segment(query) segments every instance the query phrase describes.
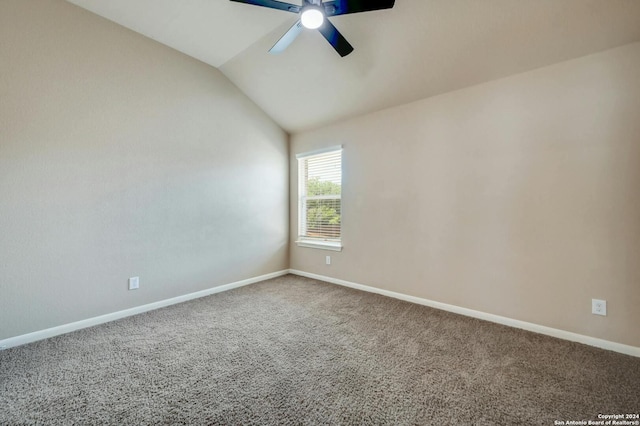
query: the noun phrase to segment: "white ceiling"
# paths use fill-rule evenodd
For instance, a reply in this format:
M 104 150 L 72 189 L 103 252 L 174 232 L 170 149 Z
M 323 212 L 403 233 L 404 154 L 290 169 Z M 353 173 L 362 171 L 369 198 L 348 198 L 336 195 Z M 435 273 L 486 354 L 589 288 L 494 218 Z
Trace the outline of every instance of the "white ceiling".
M 293 132 L 315 127 L 348 117 L 382 109 L 533 69 L 640 40 L 640 0 L 397 0 L 394 9 L 334 17 L 332 21 L 356 49 L 351 55 L 341 59 L 317 31 L 306 31 L 281 55 L 269 55 L 268 50 L 296 20 L 295 14 L 223 0 L 68 0 L 82 7 L 218 68 L 286 130 Z

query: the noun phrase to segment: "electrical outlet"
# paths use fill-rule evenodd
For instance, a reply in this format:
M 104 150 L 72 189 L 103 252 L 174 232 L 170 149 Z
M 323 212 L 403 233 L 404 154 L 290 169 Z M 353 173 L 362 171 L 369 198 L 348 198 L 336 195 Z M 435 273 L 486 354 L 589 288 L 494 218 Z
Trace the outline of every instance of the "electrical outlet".
M 606 300 L 592 299 L 592 314 L 605 316 L 607 315 L 606 310 Z
M 128 282 L 129 284 L 129 290 L 139 289 L 139 277 L 131 277 Z
M 326 256 L 326 265 L 330 265 L 331 263 L 331 256 Z

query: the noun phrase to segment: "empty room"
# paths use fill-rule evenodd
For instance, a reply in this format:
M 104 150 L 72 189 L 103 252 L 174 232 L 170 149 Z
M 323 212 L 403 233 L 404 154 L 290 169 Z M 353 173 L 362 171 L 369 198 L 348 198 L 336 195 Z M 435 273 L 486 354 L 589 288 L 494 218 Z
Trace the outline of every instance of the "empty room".
M 640 0 L 0 0 L 0 425 L 304 425 L 640 425 Z

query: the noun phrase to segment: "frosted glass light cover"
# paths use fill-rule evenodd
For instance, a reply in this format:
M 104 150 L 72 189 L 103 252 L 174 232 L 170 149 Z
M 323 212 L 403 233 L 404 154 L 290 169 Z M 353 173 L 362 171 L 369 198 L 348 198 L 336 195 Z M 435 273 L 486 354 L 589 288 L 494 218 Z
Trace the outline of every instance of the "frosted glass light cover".
M 301 17 L 301 21 L 303 25 L 307 28 L 312 29 L 317 29 L 322 25 L 324 21 L 324 17 L 323 12 L 316 8 L 308 8 L 302 12 Z

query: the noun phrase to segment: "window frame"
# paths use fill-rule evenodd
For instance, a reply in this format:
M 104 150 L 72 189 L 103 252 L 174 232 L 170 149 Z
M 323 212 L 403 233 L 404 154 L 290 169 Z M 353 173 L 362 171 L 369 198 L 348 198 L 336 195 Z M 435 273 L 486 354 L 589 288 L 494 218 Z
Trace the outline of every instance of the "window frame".
M 306 201 L 311 198 L 306 197 L 306 179 L 302 172 L 303 161 L 311 157 L 340 151 L 340 166 L 342 170 L 342 153 L 343 149 L 342 145 L 338 145 L 302 153 L 296 154 L 298 173 L 298 197 L 297 201 L 298 217 L 298 234 L 295 243 L 300 247 L 312 248 L 336 251 L 341 251 L 343 247 L 342 242 L 342 195 L 336 196 L 314 196 L 310 199 L 340 199 L 340 213 L 341 217 L 340 226 L 340 239 L 327 239 L 313 238 L 305 236 L 306 220 Z

